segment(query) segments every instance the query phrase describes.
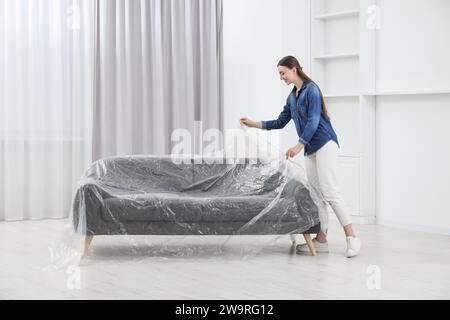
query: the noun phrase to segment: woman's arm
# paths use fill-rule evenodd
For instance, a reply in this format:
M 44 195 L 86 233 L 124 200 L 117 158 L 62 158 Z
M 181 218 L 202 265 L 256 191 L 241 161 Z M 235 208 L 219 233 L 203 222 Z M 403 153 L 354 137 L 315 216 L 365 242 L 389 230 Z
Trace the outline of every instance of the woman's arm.
M 279 119 L 268 121 L 263 121 L 261 122 L 262 128 L 267 130 L 280 129 L 284 128 L 291 119 L 291 115 L 290 108 L 288 104 L 286 104 L 283 109 L 278 118 Z
M 310 141 L 315 133 L 318 127 L 321 115 L 322 109 L 322 100 L 320 92 L 317 86 L 313 85 L 307 93 L 308 105 L 308 117 L 307 122 L 303 131 L 298 140 L 304 145 L 308 145 Z
M 304 147 L 304 145 L 300 142 L 298 142 L 295 146 L 287 150 L 286 154 L 285 155 L 287 160 L 290 157 L 295 157 Z
M 304 146 L 308 144 L 312 138 L 318 127 L 322 110 L 322 98 L 318 88 L 315 84 L 307 93 L 308 105 L 308 119 L 302 134 L 300 135 L 298 143 L 293 147 L 287 150 L 285 155 L 287 159 L 291 157 L 295 157 L 304 147 Z
M 286 125 L 291 119 L 290 107 L 289 106 L 287 102 L 283 109 L 278 118 L 279 119 L 267 121 L 253 121 L 247 118 L 241 118 L 240 121 L 241 124 L 251 127 L 255 127 L 261 129 L 269 130 L 278 129 L 284 128 Z
M 240 118 L 240 123 L 248 127 L 253 127 L 257 128 L 262 129 L 262 122 L 260 121 L 254 121 L 250 119 L 246 118 Z

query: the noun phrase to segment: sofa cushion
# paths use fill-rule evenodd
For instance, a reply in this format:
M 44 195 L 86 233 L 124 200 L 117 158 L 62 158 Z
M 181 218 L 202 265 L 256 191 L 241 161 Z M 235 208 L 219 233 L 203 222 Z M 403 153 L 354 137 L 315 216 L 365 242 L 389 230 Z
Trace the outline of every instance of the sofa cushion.
M 152 193 L 154 194 L 137 195 L 125 197 L 117 197 L 105 200 L 102 209 L 102 217 L 107 221 L 132 221 L 177 222 L 248 222 L 264 210 L 269 207 L 274 198 L 270 196 L 254 196 L 204 197 L 182 196 L 172 193 Z M 291 202 L 289 199 L 280 199 L 273 208 L 265 211 L 259 219 L 266 221 L 295 221 L 299 218 L 297 210 L 285 210 L 287 202 Z M 295 206 L 292 202 L 290 207 Z

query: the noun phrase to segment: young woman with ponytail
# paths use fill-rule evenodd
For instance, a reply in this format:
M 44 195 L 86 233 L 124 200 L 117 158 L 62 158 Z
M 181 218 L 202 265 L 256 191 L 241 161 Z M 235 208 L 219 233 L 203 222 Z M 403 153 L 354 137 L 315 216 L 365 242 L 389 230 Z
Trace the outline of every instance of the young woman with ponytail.
M 348 258 L 359 254 L 362 242 L 355 235 L 337 180 L 337 172 L 339 143 L 326 108 L 325 102 L 321 91 L 317 84 L 304 73 L 297 59 L 291 55 L 281 59 L 277 66 L 280 77 L 287 85 L 294 84 L 294 88 L 288 97 L 286 104 L 278 119 L 269 121 L 254 121 L 247 118 L 240 118 L 241 125 L 268 130 L 284 128 L 292 118 L 295 124 L 299 139 L 296 145 L 286 151 L 286 159 L 297 156 L 304 149 L 306 171 L 308 180 L 314 187 L 320 191 L 333 210 L 343 228 L 346 237 L 347 247 L 346 254 Z M 329 252 L 327 240 L 327 230 L 321 230 L 313 241 L 317 252 Z M 308 252 L 307 244 L 297 245 L 297 252 Z

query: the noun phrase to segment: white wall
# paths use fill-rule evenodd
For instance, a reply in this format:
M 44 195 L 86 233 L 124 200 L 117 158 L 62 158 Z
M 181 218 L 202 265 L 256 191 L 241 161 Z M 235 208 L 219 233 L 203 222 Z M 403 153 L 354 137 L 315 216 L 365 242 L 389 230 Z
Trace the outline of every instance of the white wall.
M 239 118 L 245 116 L 255 120 L 269 120 L 276 119 L 284 106 L 287 97 L 292 87 L 288 87 L 279 80 L 276 64 L 282 56 L 291 55 L 297 56 L 307 72 L 309 67 L 309 0 L 224 0 L 223 10 L 224 26 L 224 106 L 225 128 L 232 129 L 239 128 Z M 273 132 L 274 138 L 280 137 L 279 148 L 284 150 L 294 145 L 298 140 L 293 121 L 280 131 Z
M 377 221 L 383 224 L 434 232 L 450 234 L 450 207 L 448 203 L 450 196 L 450 149 L 449 145 L 450 131 L 450 94 L 379 96 L 376 103 L 377 203 Z M 450 43 L 448 34 L 450 30 L 450 1 L 446 0 L 395 0 L 380 0 L 381 16 L 381 29 L 377 32 L 376 81 L 378 91 L 450 90 Z
M 450 95 L 440 95 L 434 96 L 422 95 L 420 96 L 395 96 L 378 98 L 377 103 L 376 131 L 377 135 L 377 221 L 381 224 L 397 226 L 434 232 L 450 234 L 450 149 L 449 145 L 450 129 L 449 123 L 450 117 Z
M 450 136 L 450 94 L 422 95 L 377 96 L 376 105 L 376 177 L 376 214 L 378 223 L 407 228 L 450 234 L 450 206 L 446 203 L 450 196 L 450 148 L 448 144 Z M 290 54 L 299 57 L 306 71 L 310 70 L 310 59 L 309 0 L 224 0 L 225 128 L 239 128 L 238 117 L 247 116 L 256 120 L 276 119 L 290 90 L 279 80 L 276 70 L 276 64 L 280 57 Z M 378 91 L 450 90 L 450 43 L 447 39 L 450 28 L 450 0 L 378 0 L 381 11 L 381 29 L 377 31 L 376 70 L 376 85 Z M 280 148 L 284 150 L 298 141 L 294 126 L 291 122 L 281 133 Z M 352 133 L 341 119 L 339 106 L 330 110 L 336 122 L 337 131 L 350 137 Z M 346 147 L 351 138 L 340 142 Z
M 450 0 L 377 0 L 381 10 L 380 28 L 377 34 L 377 73 L 376 77 L 377 89 L 381 91 L 402 90 L 445 89 L 450 89 L 450 39 L 449 35 L 450 29 Z

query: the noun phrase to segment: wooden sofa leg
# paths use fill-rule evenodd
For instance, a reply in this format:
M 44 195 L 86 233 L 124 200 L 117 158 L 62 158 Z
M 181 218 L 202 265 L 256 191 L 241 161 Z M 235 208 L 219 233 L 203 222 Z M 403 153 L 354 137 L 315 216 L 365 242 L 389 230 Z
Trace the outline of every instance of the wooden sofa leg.
M 305 240 L 309 249 L 313 256 L 316 256 L 316 251 L 314 245 L 312 241 L 311 236 L 310 234 L 303 234 Z
M 86 255 L 91 243 L 93 239 L 94 235 L 87 234 L 85 238 L 84 251 L 83 258 Z

